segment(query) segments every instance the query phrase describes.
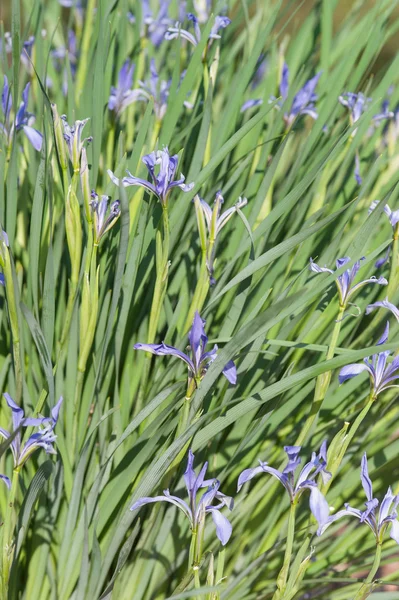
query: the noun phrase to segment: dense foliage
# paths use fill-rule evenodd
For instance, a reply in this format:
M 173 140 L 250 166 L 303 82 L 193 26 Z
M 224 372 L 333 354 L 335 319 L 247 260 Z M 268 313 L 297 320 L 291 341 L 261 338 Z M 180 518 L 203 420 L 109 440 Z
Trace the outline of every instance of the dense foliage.
M 356 3 L 338 20 L 337 0 L 291 2 L 256 0 L 50 0 L 34 2 L 11 0 L 0 31 L 1 116 L 0 131 L 0 381 L 1 489 L 1 598 L 153 600 L 187 598 L 214 600 L 293 599 L 399 598 L 398 529 L 399 477 L 397 407 L 399 294 L 398 57 L 383 62 L 385 45 L 398 34 L 397 2 Z

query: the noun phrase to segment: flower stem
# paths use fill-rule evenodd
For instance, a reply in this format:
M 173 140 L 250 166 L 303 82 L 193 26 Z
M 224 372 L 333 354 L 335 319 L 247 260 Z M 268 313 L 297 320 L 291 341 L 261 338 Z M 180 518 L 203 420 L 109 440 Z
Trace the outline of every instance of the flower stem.
M 166 202 L 162 204 L 162 222 L 163 238 L 161 241 L 161 227 L 159 227 L 157 232 L 156 255 L 155 259 L 156 267 L 156 279 L 150 315 L 147 343 L 154 343 L 158 327 L 160 317 L 167 288 L 169 263 L 168 261 L 170 242 L 169 220 L 167 204 Z M 141 409 L 146 391 L 150 368 L 152 354 L 146 352 L 146 358 L 144 362 L 140 388 L 135 408 L 136 415 Z
M 296 505 L 295 501 L 291 503 L 288 524 L 288 528 L 287 535 L 285 552 L 283 565 L 278 576 L 277 581 L 277 589 L 273 596 L 273 600 L 278 600 L 283 596 L 287 583 L 288 576 L 292 553 L 294 539 L 295 525 L 295 521 Z
M 156 257 L 156 264 L 157 270 L 156 279 L 153 299 L 150 316 L 150 320 L 148 336 L 148 343 L 154 343 L 155 338 L 157 331 L 160 316 L 166 291 L 168 279 L 168 260 L 170 241 L 169 219 L 167 206 L 165 202 L 162 206 L 163 242 L 157 249 L 160 256 Z
M 346 452 L 357 431 L 368 413 L 375 400 L 375 396 L 371 393 L 366 404 L 353 423 L 353 424 L 348 433 L 340 445 L 338 455 L 334 457 L 332 463 L 328 462 L 328 469 L 331 473 L 331 478 L 323 485 L 321 490 L 324 495 L 326 494 L 340 466 Z
M 11 254 L 8 249 L 5 256 L 3 268 L 6 284 L 5 288 L 6 292 L 7 305 L 11 331 L 12 337 L 13 359 L 16 385 L 16 395 L 15 399 L 18 404 L 21 403 L 23 382 L 20 343 L 19 323 L 17 307 L 18 303 L 18 286 L 16 278 L 13 275 L 13 271 Z
M 294 445 L 301 445 L 305 442 L 321 408 L 323 402 L 328 390 L 329 385 L 331 380 L 332 372 L 330 371 L 322 374 L 317 377 L 313 401 L 310 412 L 305 424 Z M 338 341 L 341 328 L 342 320 L 346 306 L 340 305 L 337 318 L 334 327 L 329 347 L 325 359 L 329 360 L 333 358 Z
M 200 313 L 202 309 L 204 303 L 209 289 L 209 277 L 207 267 L 207 253 L 205 249 L 202 253 L 201 267 L 196 287 L 190 307 L 187 316 L 184 327 L 184 333 L 186 333 L 190 328 L 192 324 L 195 312 L 197 311 Z
M 371 569 L 367 578 L 358 591 L 355 596 L 353 600 L 366 600 L 372 592 L 374 585 L 373 587 L 374 578 L 379 568 L 381 559 L 382 547 L 381 543 L 377 541 L 376 551 L 373 563 Z
M 85 82 L 88 68 L 88 61 L 90 45 L 92 42 L 94 11 L 96 4 L 96 0 L 88 0 L 85 21 L 81 51 L 81 59 L 78 64 L 78 69 L 75 88 L 76 102 L 79 106 L 81 93 L 83 92 L 84 82 Z
M 12 561 L 14 548 L 13 547 L 12 540 L 15 524 L 15 519 L 16 517 L 14 505 L 19 483 L 19 470 L 15 469 L 13 472 L 10 494 L 8 499 L 7 508 L 4 520 L 2 558 L 2 580 L 3 598 L 7 598 L 10 568 Z

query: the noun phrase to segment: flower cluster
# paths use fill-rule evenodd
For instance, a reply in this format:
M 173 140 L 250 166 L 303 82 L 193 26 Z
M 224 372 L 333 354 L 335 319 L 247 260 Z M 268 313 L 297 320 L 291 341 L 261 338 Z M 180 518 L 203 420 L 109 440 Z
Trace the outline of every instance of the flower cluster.
M 12 413 L 13 430 L 10 432 L 3 428 L 0 428 L 0 435 L 6 440 L 12 435 L 14 436 L 11 445 L 11 449 L 14 461 L 14 469 L 19 471 L 36 449 L 43 448 L 47 454 L 56 454 L 53 444 L 56 439 L 54 429 L 57 423 L 63 398 L 61 397 L 58 402 L 51 411 L 51 417 L 45 417 L 33 418 L 24 416 L 24 410 L 13 401 L 9 394 L 5 393 L 4 397 Z M 31 434 L 27 441 L 22 445 L 21 427 L 33 427 L 38 430 Z
M 7 76 L 4 74 L 4 83 L 1 98 L 1 105 L 4 119 L 0 126 L 0 131 L 4 137 L 8 148 L 10 146 L 13 138 L 14 130 L 18 133 L 20 130 L 24 133 L 35 150 L 40 151 L 42 146 L 43 136 L 39 131 L 32 127 L 35 120 L 35 116 L 27 111 L 29 97 L 30 83 L 26 85 L 22 93 L 22 101 L 15 115 L 15 120 L 12 124 L 10 116 L 12 108 L 12 98 Z
M 342 274 L 337 277 L 336 282 L 340 304 L 341 307 L 346 307 L 355 294 L 366 285 L 370 283 L 375 283 L 381 285 L 388 285 L 388 281 L 383 277 L 378 277 L 373 276 L 353 285 L 354 280 L 361 266 L 360 260 L 364 260 L 363 258 L 354 263 L 352 267 L 345 270 Z M 312 258 L 310 258 L 310 270 L 316 273 L 321 273 L 326 272 L 332 274 L 335 272 L 331 269 L 326 267 L 321 267 L 314 262 Z M 337 270 L 352 261 L 349 257 L 344 257 L 336 260 L 336 266 Z

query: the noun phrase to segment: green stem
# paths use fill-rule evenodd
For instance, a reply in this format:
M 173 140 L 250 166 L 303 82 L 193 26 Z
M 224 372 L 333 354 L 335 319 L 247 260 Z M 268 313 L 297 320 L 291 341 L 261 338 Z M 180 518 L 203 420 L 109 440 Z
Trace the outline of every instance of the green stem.
M 16 277 L 14 280 L 10 253 L 7 248 L 7 251 L 4 262 L 3 270 L 6 283 L 5 289 L 6 291 L 7 305 L 12 337 L 13 358 L 16 384 L 16 397 L 15 399 L 18 404 L 21 402 L 23 384 L 20 343 L 19 324 L 17 306 L 17 289 L 13 286 L 17 286 L 17 282 Z
M 331 380 L 332 372 L 330 371 L 322 374 L 317 377 L 313 401 L 309 415 L 294 445 L 303 445 L 318 415 L 327 392 Z M 333 359 L 341 328 L 342 320 L 346 306 L 340 305 L 337 318 L 334 327 L 329 347 L 325 358 L 328 360 Z
M 184 333 L 186 333 L 190 328 L 192 324 L 195 312 L 198 311 L 200 314 L 209 289 L 209 276 L 207 266 L 207 254 L 206 250 L 202 252 L 201 267 L 196 287 L 190 307 L 187 316 L 184 327 Z
M 88 0 L 85 19 L 85 23 L 80 56 L 81 54 L 81 59 L 78 64 L 78 69 L 75 89 L 77 106 L 79 104 L 80 98 L 85 82 L 88 69 L 88 60 L 91 52 L 89 52 L 92 41 L 93 23 L 96 0 Z
M 108 134 L 107 142 L 106 155 L 106 164 L 108 168 L 112 169 L 113 167 L 114 145 L 115 141 L 116 121 L 112 112 L 112 116 L 110 118 L 110 126 Z
M 390 271 L 389 282 L 387 288 L 387 297 L 392 301 L 394 300 L 394 296 L 398 290 L 399 282 L 399 241 L 398 237 L 399 235 L 398 226 L 396 226 L 393 241 L 391 257 L 391 266 Z
M 288 527 L 285 551 L 283 565 L 278 576 L 277 581 L 277 589 L 273 596 L 273 600 L 277 600 L 283 596 L 287 583 L 288 575 L 291 561 L 294 539 L 295 527 L 295 523 L 296 503 L 292 501 L 290 508 L 289 518 L 288 523 Z
M 222 548 L 219 552 L 218 556 L 216 574 L 216 582 L 215 580 L 216 585 L 220 584 L 222 582 L 223 578 L 225 559 L 225 547 L 222 547 Z M 214 599 L 215 600 L 219 600 L 220 598 L 220 594 L 221 593 L 217 592 L 213 595 Z
M 211 156 L 211 151 L 212 129 L 212 115 L 211 120 L 209 126 L 206 145 L 204 155 L 203 164 L 203 168 L 209 163 Z M 204 94 L 204 98 L 208 98 L 209 86 L 209 78 L 210 80 L 208 66 L 206 58 L 204 58 L 203 63 L 203 72 Z
M 73 425 L 72 444 L 72 448 L 75 456 L 79 449 L 77 444 L 79 419 L 78 416 L 80 401 L 82 393 L 84 381 L 85 374 L 85 370 L 78 370 L 75 388 L 74 400 L 73 413 Z
M 331 478 L 323 485 L 321 491 L 325 496 L 339 468 L 348 448 L 360 426 L 367 415 L 375 400 L 375 396 L 371 393 L 366 404 L 355 420 L 347 435 L 346 435 L 339 448 L 337 456 L 333 458 L 332 463 L 328 465 L 328 469 L 331 473 Z
M 369 596 L 372 591 L 373 587 L 374 578 L 379 568 L 381 560 L 382 547 L 381 542 L 377 542 L 376 551 L 373 563 L 371 569 L 367 578 L 358 591 L 355 596 L 353 600 L 366 600 Z
M 162 219 L 163 239 L 160 243 L 156 245 L 156 255 L 155 259 L 156 267 L 156 278 L 151 308 L 147 340 L 148 343 L 154 343 L 156 335 L 168 281 L 168 269 L 169 267 L 168 260 L 170 241 L 169 219 L 167 206 L 166 202 L 162 204 Z M 144 363 L 139 391 L 135 407 L 135 415 L 141 410 L 145 396 L 150 369 L 152 355 L 146 352 L 146 357 Z M 161 235 L 159 228 L 156 235 Z
M 3 533 L 2 569 L 2 578 L 3 598 L 7 598 L 10 568 L 12 561 L 14 549 L 13 546 L 12 541 L 15 524 L 15 500 L 18 489 L 19 479 L 19 470 L 14 468 L 10 493 L 7 505 L 7 509 L 4 520 Z
M 156 258 L 157 268 L 157 272 L 153 299 L 151 309 L 148 336 L 148 343 L 154 343 L 157 331 L 164 298 L 166 291 L 168 279 L 168 261 L 170 242 L 169 220 L 168 213 L 167 204 L 163 202 L 162 210 L 163 237 L 161 255 Z

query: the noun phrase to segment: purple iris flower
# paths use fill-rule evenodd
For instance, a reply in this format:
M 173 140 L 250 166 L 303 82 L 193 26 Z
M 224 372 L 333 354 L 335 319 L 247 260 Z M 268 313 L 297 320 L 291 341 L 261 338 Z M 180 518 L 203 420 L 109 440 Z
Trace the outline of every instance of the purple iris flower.
M 252 108 L 257 107 L 263 104 L 263 100 L 261 99 L 250 99 L 243 103 L 243 105 L 241 107 L 240 112 L 242 113 Z
M 384 211 L 388 218 L 394 230 L 399 222 L 399 210 L 392 211 L 387 203 L 384 207 Z M 384 256 L 375 262 L 375 267 L 380 268 L 388 262 L 390 254 L 391 246 L 388 247 Z M 376 200 L 371 203 L 368 213 L 370 214 L 376 208 L 380 201 Z
M 22 101 L 16 114 L 15 119 L 15 123 L 10 124 L 10 114 L 12 106 L 12 98 L 7 76 L 4 74 L 4 82 L 1 99 L 2 110 L 4 117 L 4 122 L 0 124 L 0 130 L 3 134 L 6 140 L 7 145 L 11 144 L 15 127 L 16 132 L 23 131 L 35 150 L 40 151 L 42 146 L 43 137 L 41 133 L 31 126 L 35 120 L 35 116 L 27 111 L 29 95 L 30 83 L 26 85 L 22 93 Z
M 347 92 L 338 97 L 339 102 L 349 110 L 350 125 L 352 125 L 358 121 L 363 113 L 366 111 L 372 99 L 367 97 L 362 93 L 357 93 Z M 373 121 L 376 125 L 383 120 L 394 117 L 394 113 L 388 110 L 388 104 L 383 103 L 382 112 L 373 116 Z M 355 158 L 355 166 L 354 175 L 359 186 L 363 182 L 360 173 L 360 160 L 359 153 L 356 151 Z M 357 128 L 352 132 L 352 137 L 356 134 Z
M 360 268 L 360 260 L 355 262 L 353 266 L 349 268 L 341 275 L 337 277 L 336 282 L 341 307 L 345 307 L 353 295 L 365 285 L 369 283 L 376 283 L 382 285 L 387 285 L 388 281 L 383 277 L 377 278 L 373 276 L 354 285 L 353 282 Z M 321 267 L 314 262 L 312 258 L 310 260 L 310 270 L 316 273 L 320 273 L 325 272 L 333 274 L 333 270 L 326 267 Z M 337 270 L 351 261 L 350 257 L 345 257 L 337 259 L 336 264 Z
M 257 62 L 256 69 L 251 85 L 251 88 L 254 89 L 262 82 L 268 69 L 268 61 L 263 52 L 259 57 Z
M 33 69 L 30 61 L 32 54 L 32 49 L 35 39 L 33 35 L 23 42 L 22 49 L 20 57 L 23 64 L 27 70 L 29 74 L 33 74 Z M 6 54 L 12 54 L 12 37 L 10 32 L 4 32 L 4 47 Z M 0 55 L 3 49 L 2 40 L 0 40 Z
M 91 193 L 92 200 L 90 204 L 94 222 L 94 244 L 98 245 L 105 234 L 105 233 L 111 229 L 118 219 L 120 215 L 120 204 L 119 200 L 112 202 L 108 212 L 108 207 L 110 196 L 102 195 L 100 200 L 94 189 Z
M 247 469 L 240 474 L 237 484 L 237 491 L 238 493 L 244 484 L 260 473 L 268 473 L 277 478 L 284 487 L 288 493 L 291 503 L 295 503 L 306 489 L 310 490 L 310 509 L 320 525 L 324 523 L 329 513 L 328 505 L 323 495 L 318 488 L 315 479 L 320 474 L 324 483 L 327 483 L 331 477 L 331 473 L 326 470 L 327 462 L 327 443 L 325 439 L 322 444 L 318 455 L 313 451 L 310 461 L 304 465 L 295 482 L 295 474 L 301 462 L 299 455 L 302 446 L 285 446 L 284 450 L 289 458 L 286 466 L 282 472 L 274 468 L 268 466 L 268 463 L 259 461 L 260 465 L 256 467 Z
M 55 69 L 60 72 L 62 66 L 62 62 L 68 57 L 72 80 L 74 80 L 76 76 L 79 52 L 76 35 L 72 29 L 68 29 L 68 47 L 61 47 L 54 49 L 51 53 Z M 65 66 L 63 69 L 63 83 L 62 85 L 63 93 L 66 97 L 68 90 L 68 72 Z
M 337 512 L 336 514 L 329 516 L 326 522 L 320 526 L 317 532 L 318 536 L 322 535 L 327 528 L 333 523 L 342 517 L 349 515 L 358 518 L 361 523 L 366 523 L 373 533 L 378 544 L 381 544 L 387 527 L 391 524 L 390 537 L 399 545 L 399 523 L 397 519 L 397 515 L 396 508 L 399 503 L 399 495 L 394 495 L 390 487 L 389 488 L 381 503 L 377 499 L 373 497 L 372 483 L 368 474 L 367 457 L 366 453 L 362 456 L 361 467 L 361 482 L 367 498 L 366 504 L 366 509 L 362 511 L 358 509 L 352 508 L 349 504 L 345 504 L 345 509 Z
M 135 99 L 134 91 L 131 89 L 133 80 L 134 64 L 131 64 L 129 60 L 126 60 L 119 72 L 118 79 L 118 83 L 116 87 L 111 87 L 111 91 L 108 104 L 109 110 L 114 111 L 118 117 Z
M 20 469 L 36 449 L 43 448 L 47 454 L 56 454 L 53 444 L 57 437 L 53 431 L 57 423 L 60 409 L 63 398 L 61 397 L 58 402 L 51 411 L 51 417 L 33 418 L 25 418 L 23 409 L 18 406 L 6 392 L 4 396 L 9 407 L 12 411 L 13 433 L 20 427 L 28 427 L 32 426 L 37 428 L 37 431 L 31 435 L 23 446 L 21 432 L 19 431 L 11 443 L 11 448 L 14 460 L 14 469 Z M 0 434 L 3 438 L 8 439 L 12 433 L 0 427 Z
M 399 386 L 392 383 L 399 378 L 399 356 L 394 357 L 390 365 L 386 362 L 391 353 L 390 350 L 372 355 L 371 359 L 367 357 L 363 359 L 363 363 L 350 364 L 342 368 L 339 374 L 339 380 L 340 384 L 352 378 L 365 371 L 369 373 L 371 388 L 374 399 L 382 392 L 387 389 Z M 381 345 L 387 342 L 389 333 L 389 323 L 387 322 L 386 327 L 382 336 L 379 340 L 376 345 Z
M 205 321 L 202 320 L 198 312 L 196 311 L 191 329 L 188 335 L 191 355 L 186 354 L 174 347 L 169 346 L 162 342 L 161 344 L 146 344 L 138 343 L 133 347 L 138 350 L 143 350 L 159 356 L 168 355 L 172 355 L 181 359 L 187 364 L 189 371 L 189 377 L 194 379 L 197 387 L 204 376 L 212 362 L 216 359 L 218 348 L 216 344 L 210 351 L 205 351 L 208 341 L 204 328 Z M 231 384 L 235 385 L 237 381 L 237 374 L 235 365 L 233 361 L 229 361 L 224 367 L 223 374 Z
M 321 73 L 320 71 L 313 78 L 309 79 L 293 98 L 291 108 L 284 115 L 284 121 L 287 127 L 291 127 L 292 124 L 297 116 L 307 114 L 313 119 L 317 119 L 318 115 L 315 109 L 315 103 L 318 97 L 315 92 Z M 287 98 L 289 93 L 289 70 L 288 65 L 284 63 L 282 71 L 279 89 L 282 100 L 276 104 L 277 108 L 282 108 L 283 104 Z M 271 101 L 275 101 L 275 97 L 271 97 Z
M 395 228 L 399 221 L 399 210 L 392 211 L 388 204 L 387 203 L 384 207 L 384 211 L 388 218 L 393 228 Z M 369 214 L 378 206 L 379 202 L 378 200 L 372 202 L 369 209 Z
M 366 96 L 362 93 L 357 93 L 347 92 L 339 96 L 339 102 L 349 110 L 350 120 L 351 126 L 358 121 L 363 113 L 367 110 L 372 99 Z M 384 101 L 382 105 L 381 112 L 373 116 L 374 123 L 378 123 L 383 120 L 392 118 L 395 114 L 393 112 L 388 110 L 388 102 Z M 352 135 L 353 135 L 357 132 L 355 131 Z
M 247 198 L 241 196 L 233 207 L 229 208 L 221 214 L 221 209 L 224 199 L 220 190 L 216 195 L 214 203 L 213 210 L 206 201 L 197 196 L 195 197 L 194 202 L 197 210 L 201 211 L 205 220 L 208 232 L 208 240 L 203 240 L 207 247 L 207 266 L 211 285 L 215 283 L 213 276 L 214 269 L 215 247 L 218 235 L 222 229 L 236 212 L 247 204 Z M 201 223 L 197 213 L 198 226 L 201 236 Z
M 142 101 L 147 102 L 152 98 L 154 102 L 154 112 L 157 120 L 160 121 L 164 118 L 168 104 L 169 93 L 172 81 L 170 80 L 166 81 L 164 80 L 160 81 L 158 73 L 155 64 L 155 60 L 151 58 L 150 67 L 150 78 L 145 81 L 146 82 L 139 81 L 139 85 L 140 87 L 132 91 L 133 101 Z M 193 108 L 192 104 L 186 101 L 185 100 L 184 105 L 187 108 Z M 184 78 L 185 72 L 182 72 L 181 80 Z
M 61 116 L 64 132 L 64 137 L 67 146 L 69 157 L 73 166 L 74 170 L 79 170 L 80 166 L 80 157 L 83 146 L 86 141 L 88 143 L 92 141 L 92 137 L 90 136 L 82 140 L 82 131 L 89 119 L 89 118 L 82 120 L 77 120 L 73 126 L 70 126 L 67 121 L 66 114 Z
M 143 37 L 148 36 L 155 47 L 159 46 L 163 40 L 166 32 L 172 21 L 168 14 L 170 0 L 159 0 L 159 11 L 156 17 L 153 16 L 153 12 L 151 9 L 149 0 L 141 0 L 142 4 L 142 32 L 141 34 Z M 136 22 L 135 16 L 130 12 L 128 12 L 128 19 L 131 24 Z
M 175 27 L 169 27 L 165 35 L 165 39 L 170 40 L 176 39 L 180 36 L 185 39 L 194 46 L 196 46 L 200 43 L 202 34 L 199 25 L 199 19 L 192 13 L 187 13 L 187 19 L 193 23 L 193 27 L 194 33 L 192 33 L 187 30 L 182 28 L 180 22 L 176 22 Z M 228 17 L 219 15 L 214 18 L 216 19 L 209 35 L 209 41 L 208 45 L 210 45 L 214 39 L 220 39 L 219 31 L 227 27 L 232 22 Z
M 162 150 L 154 151 L 149 154 L 144 156 L 142 160 L 148 170 L 151 182 L 134 176 L 127 170 L 128 176 L 120 180 L 114 175 L 112 171 L 108 170 L 108 174 L 115 185 L 119 186 L 121 180 L 123 187 L 136 186 L 140 186 L 157 196 L 162 204 L 166 204 L 171 190 L 175 187 L 179 187 L 182 191 L 187 192 L 194 188 L 194 183 L 184 184 L 185 177 L 181 174 L 179 179 L 174 180 L 178 164 L 178 155 L 170 156 L 167 146 Z M 155 174 L 155 166 L 159 166 L 158 174 Z
M 367 306 L 366 311 L 366 315 L 370 314 L 374 309 L 381 308 L 389 309 L 398 321 L 399 323 L 399 311 L 397 307 L 393 304 L 387 298 L 381 301 L 378 301 Z
M 219 491 L 220 483 L 217 479 L 211 479 L 205 480 L 208 463 L 206 462 L 198 474 L 193 470 L 194 456 L 190 448 L 189 452 L 187 466 L 184 476 L 189 502 L 187 503 L 179 497 L 171 495 L 169 490 L 164 490 L 164 495 L 152 497 L 144 497 L 135 502 L 131 507 L 131 511 L 135 510 L 147 504 L 164 501 L 175 505 L 181 510 L 189 520 L 192 531 L 203 535 L 206 514 L 211 513 L 216 529 L 216 534 L 222 545 L 226 545 L 230 538 L 232 531 L 232 527 L 229 521 L 220 511 L 226 505 L 231 511 L 233 507 L 233 499 L 225 495 Z M 197 498 L 198 491 L 203 488 L 207 488 L 198 501 Z M 214 500 L 219 501 L 216 505 L 212 506 Z

